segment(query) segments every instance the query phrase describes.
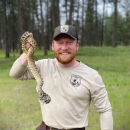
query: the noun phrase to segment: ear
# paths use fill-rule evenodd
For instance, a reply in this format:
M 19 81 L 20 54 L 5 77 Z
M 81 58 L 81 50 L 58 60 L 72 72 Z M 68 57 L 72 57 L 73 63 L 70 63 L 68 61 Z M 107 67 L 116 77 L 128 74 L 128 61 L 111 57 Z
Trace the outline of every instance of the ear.
M 79 41 L 77 41 L 76 45 L 77 51 L 79 48 Z
M 54 41 L 52 41 L 52 50 L 54 50 Z

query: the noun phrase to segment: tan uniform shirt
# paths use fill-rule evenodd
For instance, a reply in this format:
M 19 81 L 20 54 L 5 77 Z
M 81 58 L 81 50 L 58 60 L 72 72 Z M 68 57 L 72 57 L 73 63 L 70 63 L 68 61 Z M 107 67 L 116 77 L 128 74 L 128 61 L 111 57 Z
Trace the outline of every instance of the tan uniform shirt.
M 91 101 L 92 101 L 96 109 L 100 114 L 100 118 L 101 130 L 113 130 L 113 121 L 111 107 L 108 97 L 106 89 L 101 77 L 98 73 L 98 72 L 89 67 L 81 62 L 80 62 L 78 66 L 72 67 L 62 67 L 58 62 L 56 59 L 43 59 L 45 60 L 40 60 L 36 62 L 36 64 L 37 68 L 41 75 L 44 81 L 43 89 L 46 93 L 50 95 L 52 101 L 48 104 L 41 105 L 41 109 L 43 118 L 43 121 L 49 126 L 50 126 L 61 129 L 63 128 L 66 129 L 85 127 L 88 125 L 88 114 L 89 108 Z M 12 67 L 10 72 L 10 76 L 16 78 L 23 80 L 28 79 L 34 79 L 34 78 L 30 72 L 30 71 L 26 66 L 21 64 L 20 59 L 17 59 Z

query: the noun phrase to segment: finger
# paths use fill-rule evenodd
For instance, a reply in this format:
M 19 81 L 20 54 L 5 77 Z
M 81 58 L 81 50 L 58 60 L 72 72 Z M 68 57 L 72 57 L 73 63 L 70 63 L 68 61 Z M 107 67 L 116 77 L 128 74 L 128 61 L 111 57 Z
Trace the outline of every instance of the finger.
M 33 37 L 33 33 L 31 31 L 29 35 L 32 37 Z
M 30 43 L 26 43 L 26 48 L 27 50 L 31 47 Z

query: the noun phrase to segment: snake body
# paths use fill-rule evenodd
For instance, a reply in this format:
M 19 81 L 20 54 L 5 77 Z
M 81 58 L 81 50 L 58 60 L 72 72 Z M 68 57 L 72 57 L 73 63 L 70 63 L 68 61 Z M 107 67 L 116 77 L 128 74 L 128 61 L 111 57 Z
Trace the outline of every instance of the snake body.
M 42 104 L 46 103 L 46 104 L 50 102 L 51 100 L 50 96 L 43 91 L 42 89 L 43 83 L 44 83 L 42 78 L 41 77 L 40 73 L 39 73 L 35 64 L 34 57 L 34 52 L 37 48 L 37 44 L 33 37 L 31 37 L 29 32 L 28 31 L 26 32 L 22 35 L 20 41 L 21 39 L 22 47 L 23 53 L 24 51 L 27 55 L 27 57 L 28 65 L 37 83 L 36 89 L 39 95 L 39 100 Z M 30 43 L 31 46 L 27 51 L 26 47 L 26 43 Z

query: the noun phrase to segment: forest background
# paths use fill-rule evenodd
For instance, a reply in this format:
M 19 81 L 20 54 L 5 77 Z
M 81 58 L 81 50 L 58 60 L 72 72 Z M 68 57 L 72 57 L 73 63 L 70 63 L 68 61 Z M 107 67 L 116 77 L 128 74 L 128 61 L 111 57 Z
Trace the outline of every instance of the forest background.
M 35 59 L 53 57 L 53 53 L 50 48 L 54 27 L 64 24 L 70 24 L 75 26 L 78 31 L 80 44 L 80 49 L 78 53 L 77 58 L 86 64 L 95 69 L 101 74 L 106 85 L 113 110 L 114 126 L 114 130 L 130 130 L 130 103 L 129 105 L 130 99 L 129 87 L 130 81 L 130 60 L 129 56 L 130 48 L 130 0 L 0 0 L 0 130 L 30 130 L 34 129 L 38 126 L 41 121 L 41 115 L 40 108 L 39 104 L 37 100 L 37 94 L 35 90 L 35 86 L 36 82 L 34 81 L 20 82 L 22 81 L 15 80 L 9 77 L 9 72 L 11 67 L 13 63 L 16 59 L 22 53 L 21 46 L 20 37 L 25 31 L 29 31 L 33 33 L 34 37 L 37 42 L 39 49 L 35 54 Z M 95 113 L 95 110 L 92 106 L 90 110 L 88 130 L 98 130 L 100 129 L 98 117 L 97 113 Z M 32 90 L 32 85 L 34 87 Z
M 126 0 L 120 1 L 122 0 L 1 0 L 0 3 L 0 49 L 5 50 L 5 56 L 6 58 L 10 57 L 10 53 L 15 51 L 21 53 L 21 47 L 20 38 L 22 34 L 26 31 L 33 32 L 35 40 L 38 42 L 39 49 L 43 49 L 43 54 L 47 56 L 47 52 L 50 48 L 51 41 L 54 28 L 62 24 L 67 24 L 74 25 L 78 31 L 80 44 L 82 46 L 111 46 L 116 47 L 119 45 L 128 46 L 130 42 L 130 1 Z

